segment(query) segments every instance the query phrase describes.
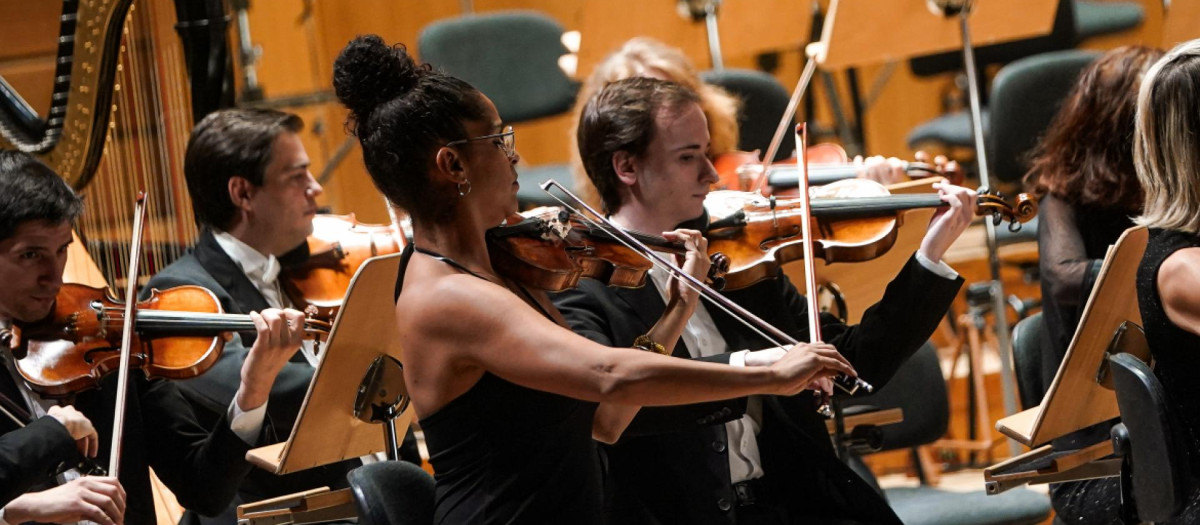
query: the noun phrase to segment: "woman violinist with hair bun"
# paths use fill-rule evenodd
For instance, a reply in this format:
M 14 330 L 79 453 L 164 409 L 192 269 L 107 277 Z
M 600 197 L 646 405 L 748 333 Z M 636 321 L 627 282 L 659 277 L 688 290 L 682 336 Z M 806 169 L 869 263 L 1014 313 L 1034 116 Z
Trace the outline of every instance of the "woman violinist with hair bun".
M 818 378 L 855 371 L 828 345 L 798 345 L 768 366 L 738 368 L 715 363 L 670 358 L 652 351 L 601 346 L 571 332 L 542 291 L 525 288 L 495 271 L 489 256 L 484 234 L 517 211 L 514 132 L 503 125 L 491 100 L 465 82 L 415 62 L 403 46 L 387 46 L 378 36 L 364 36 L 349 43 L 335 62 L 334 85 L 338 97 L 350 110 L 350 127 L 361 142 L 365 163 L 375 184 L 393 204 L 412 216 L 413 240 L 401 259 L 395 314 L 405 351 L 404 377 L 426 436 L 437 485 L 436 522 L 441 523 L 599 523 L 601 512 L 600 474 L 592 435 L 597 422 L 612 423 L 611 413 L 627 414 L 632 406 L 695 403 L 759 393 L 795 394 Z M 644 337 L 647 349 L 673 348 L 698 296 L 675 282 L 665 314 Z M 708 268 L 705 240 L 696 231 L 678 230 L 663 235 L 688 247 L 682 267 L 693 276 L 704 277 Z

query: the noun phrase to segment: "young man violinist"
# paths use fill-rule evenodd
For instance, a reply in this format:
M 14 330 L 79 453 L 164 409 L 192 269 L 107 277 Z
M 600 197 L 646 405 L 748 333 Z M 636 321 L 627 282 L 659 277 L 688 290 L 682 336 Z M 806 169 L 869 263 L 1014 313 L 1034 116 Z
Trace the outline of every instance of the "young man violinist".
M 837 459 L 810 395 L 791 398 L 764 396 L 694 406 L 643 408 L 617 443 L 603 448 L 607 464 L 605 518 L 613 524 L 900 523 L 897 517 L 871 486 Z M 610 83 L 590 99 L 582 112 L 577 137 L 584 166 L 613 222 L 627 229 L 650 233 L 664 232 L 703 215 L 705 197 L 717 176 L 708 157 L 709 139 L 706 121 L 694 93 L 678 84 L 647 78 L 634 78 Z M 823 317 L 822 335 L 853 363 L 861 378 L 879 387 L 928 339 L 957 292 L 963 280 L 939 259 L 972 219 L 973 192 L 944 184 L 939 190 L 949 207 L 935 214 L 921 248 L 889 286 L 882 300 L 867 311 L 860 326 L 846 326 L 829 316 Z M 576 289 L 557 295 L 555 302 L 575 331 L 606 345 L 627 346 L 660 315 L 668 277 L 652 269 L 649 284 L 642 289 L 616 289 L 586 280 Z M 684 358 L 723 356 L 734 366 L 745 364 L 745 351 L 771 346 L 727 315 L 702 303 L 688 322 L 673 355 Z M 774 278 L 724 295 L 801 341 L 807 341 L 805 300 L 781 272 Z
M 17 523 L 32 521 L 64 523 L 87 519 L 106 525 L 121 523 L 153 525 L 156 521 L 148 471 L 151 466 L 185 506 L 209 515 L 221 511 L 233 497 L 238 481 L 251 468 L 244 458 L 246 451 L 258 444 L 270 386 L 302 336 L 302 314 L 293 310 L 268 309 L 252 315 L 258 336 L 241 371 L 237 392 L 215 423 L 202 427 L 173 381 L 146 378 L 139 370 L 131 372 L 119 480 L 103 477 L 82 477 L 76 468 L 83 456 L 93 457 L 98 465 L 107 465 L 111 442 L 117 373 L 102 378 L 99 388 L 78 392 L 69 403 L 75 409 L 65 410 L 31 390 L 17 373 L 11 350 L 0 350 L 5 369 L 0 374 L 1 403 L 14 417 L 0 417 L 0 492 L 4 505 L 0 522 Z M 8 332 L 14 323 L 42 321 L 52 310 L 60 288 L 74 221 L 83 208 L 79 196 L 49 168 L 23 152 L 0 151 L 0 326 Z M 22 429 L 15 419 L 34 420 Z
M 304 125 L 297 115 L 264 109 L 226 109 L 209 114 L 195 127 L 187 147 L 184 170 L 196 218 L 203 229 L 194 250 L 153 276 L 145 291 L 185 285 L 199 285 L 215 293 L 226 313 L 243 313 L 270 307 L 279 308 L 294 306 L 278 276 L 284 265 L 308 259 L 306 239 L 312 232 L 321 186 L 309 171 L 309 159 L 298 134 Z M 236 522 L 236 505 L 325 486 L 340 488 L 347 486 L 346 473 L 362 463 L 356 459 L 281 476 L 254 468 L 238 490 L 238 496 L 221 517 L 200 522 L 230 524 Z M 282 442 L 290 435 L 318 361 L 309 347 L 296 346 L 271 392 L 267 423 L 268 443 Z M 227 344 L 224 354 L 211 370 L 197 378 L 181 382 L 183 392 L 202 419 L 215 419 L 236 392 L 241 367 L 254 340 L 244 336 Z

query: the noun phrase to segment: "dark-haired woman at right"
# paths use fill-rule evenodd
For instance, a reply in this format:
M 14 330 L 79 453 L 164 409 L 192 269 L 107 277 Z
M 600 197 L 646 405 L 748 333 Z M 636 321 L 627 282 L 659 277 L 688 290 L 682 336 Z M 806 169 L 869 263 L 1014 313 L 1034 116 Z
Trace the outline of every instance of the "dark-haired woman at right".
M 1133 166 L 1133 135 L 1137 90 L 1143 74 L 1163 53 L 1159 50 L 1137 45 L 1110 50 L 1085 68 L 1044 135 L 1034 149 L 1031 168 L 1025 179 L 1028 189 L 1039 198 L 1039 265 L 1046 332 L 1043 347 L 1042 387 L 1048 387 L 1064 357 L 1108 248 L 1133 224 L 1132 219 L 1141 209 L 1142 191 Z
M 361 143 L 368 172 L 385 197 L 412 216 L 413 242 L 402 257 L 395 313 L 405 351 L 404 374 L 413 405 L 421 419 L 437 481 L 436 522 L 441 523 L 600 523 L 600 474 L 592 433 L 600 412 L 633 406 L 695 403 L 759 393 L 790 395 L 806 389 L 814 379 L 854 371 L 830 344 L 797 345 L 769 366 L 743 367 L 671 358 L 657 353 L 673 346 L 697 302 L 696 294 L 675 283 L 664 316 L 638 341 L 643 350 L 604 347 L 570 331 L 543 292 L 522 287 L 496 272 L 489 258 L 484 235 L 516 211 L 515 132 L 501 122 L 492 101 L 466 82 L 415 63 L 403 46 L 387 46 L 377 35 L 354 39 L 335 62 L 334 86 L 340 100 L 351 109 L 351 128 Z M 707 270 L 706 242 L 698 231 L 680 230 L 663 234 L 688 246 L 684 270 L 702 276 Z

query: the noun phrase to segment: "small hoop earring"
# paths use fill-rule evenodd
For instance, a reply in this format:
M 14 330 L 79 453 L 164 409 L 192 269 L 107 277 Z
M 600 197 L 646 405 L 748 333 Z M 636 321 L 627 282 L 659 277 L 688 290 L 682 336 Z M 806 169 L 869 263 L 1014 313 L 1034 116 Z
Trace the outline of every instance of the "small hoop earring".
M 466 180 L 462 183 L 457 184 L 458 193 L 460 197 L 464 197 L 470 193 L 472 189 L 471 184 L 469 180 Z M 464 192 L 463 187 L 464 183 L 466 184 L 466 189 Z

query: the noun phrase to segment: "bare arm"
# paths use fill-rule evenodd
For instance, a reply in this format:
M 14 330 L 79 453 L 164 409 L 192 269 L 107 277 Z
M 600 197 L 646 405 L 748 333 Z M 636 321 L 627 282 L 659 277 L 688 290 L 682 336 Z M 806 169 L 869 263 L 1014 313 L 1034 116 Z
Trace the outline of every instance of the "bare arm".
M 483 369 L 518 385 L 585 400 L 637 405 L 667 405 L 693 403 L 760 393 L 791 395 L 804 389 L 814 377 L 854 371 L 831 346 L 815 347 L 811 352 L 792 352 L 770 367 L 743 368 L 679 359 L 631 349 L 609 348 L 595 343 L 549 321 L 508 290 L 470 276 L 455 274 L 429 280 L 412 279 L 398 313 L 404 345 L 415 368 L 416 389 L 432 388 L 418 383 L 436 368 L 443 370 Z M 429 414 L 469 387 L 460 387 L 459 392 L 440 392 L 423 410 Z
M 1161 266 L 1157 278 L 1157 287 L 1165 312 L 1172 323 L 1189 332 L 1200 335 L 1200 248 L 1187 248 L 1178 251 L 1168 257 Z

